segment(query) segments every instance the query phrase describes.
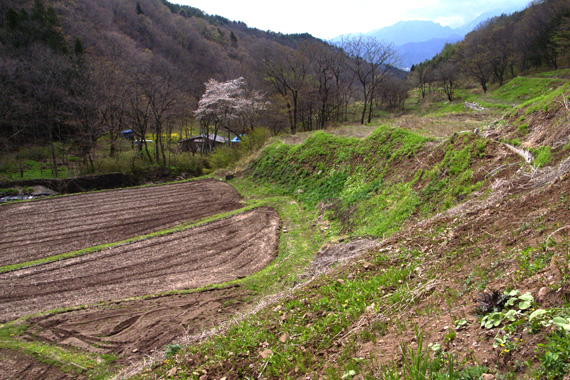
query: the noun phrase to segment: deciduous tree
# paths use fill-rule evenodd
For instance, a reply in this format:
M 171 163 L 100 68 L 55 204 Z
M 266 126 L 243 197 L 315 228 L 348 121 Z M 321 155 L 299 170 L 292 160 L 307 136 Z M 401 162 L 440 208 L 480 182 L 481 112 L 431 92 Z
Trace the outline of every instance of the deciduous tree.
M 224 82 L 219 82 L 214 79 L 210 79 L 206 84 L 206 89 L 199 102 L 198 107 L 194 112 L 196 117 L 201 121 L 203 135 L 213 135 L 215 139 L 210 139 L 211 145 L 222 130 L 226 131 L 228 135 L 232 134 L 239 136 L 247 132 L 252 130 L 262 111 L 265 107 L 265 101 L 261 93 L 257 91 L 246 91 L 244 77 L 235 79 Z M 210 145 L 210 150 L 214 147 Z
M 363 108 L 361 116 L 361 124 L 365 123 L 367 112 L 369 124 L 372 118 L 374 99 L 374 95 L 377 91 L 378 87 L 391 75 L 391 71 L 398 61 L 397 53 L 392 44 L 380 41 L 372 37 L 360 36 L 348 38 L 342 41 L 341 45 L 343 49 L 351 59 L 347 61 L 349 70 L 352 71 L 360 84 L 363 101 Z

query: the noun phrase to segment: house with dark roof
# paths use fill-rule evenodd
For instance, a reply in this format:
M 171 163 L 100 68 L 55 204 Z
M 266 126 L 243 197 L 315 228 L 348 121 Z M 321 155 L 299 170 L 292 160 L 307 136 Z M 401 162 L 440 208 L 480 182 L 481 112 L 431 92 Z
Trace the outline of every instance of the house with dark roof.
M 198 153 L 210 151 L 222 146 L 227 145 L 229 140 L 225 137 L 218 135 L 211 134 L 207 135 L 199 135 L 188 138 L 180 141 L 180 150 L 183 152 L 187 152 Z

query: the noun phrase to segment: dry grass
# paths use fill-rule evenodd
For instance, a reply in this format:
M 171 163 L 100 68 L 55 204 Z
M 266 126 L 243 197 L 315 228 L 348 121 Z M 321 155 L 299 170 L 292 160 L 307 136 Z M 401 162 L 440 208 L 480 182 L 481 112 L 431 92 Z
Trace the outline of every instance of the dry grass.
M 454 133 L 458 133 L 464 131 L 472 131 L 477 128 L 481 128 L 487 125 L 495 119 L 494 115 L 483 113 L 474 114 L 466 113 L 464 114 L 449 114 L 438 116 L 420 116 L 411 114 L 388 120 L 389 125 L 403 128 L 425 137 L 432 137 L 437 138 L 448 137 Z

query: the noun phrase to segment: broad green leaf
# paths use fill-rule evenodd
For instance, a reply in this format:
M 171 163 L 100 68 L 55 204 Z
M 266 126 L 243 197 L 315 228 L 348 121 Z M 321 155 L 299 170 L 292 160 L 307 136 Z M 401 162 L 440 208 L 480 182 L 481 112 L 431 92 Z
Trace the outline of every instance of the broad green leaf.
M 441 345 L 437 343 L 432 343 L 434 344 L 430 344 L 429 346 L 433 352 L 437 354 L 438 353 L 442 351 L 442 347 Z
M 539 317 L 545 314 L 546 314 L 546 310 L 542 309 L 536 309 L 529 317 L 529 321 L 531 321 L 535 318 Z
M 519 309 L 524 310 L 529 309 L 531 306 L 531 302 L 525 301 L 523 301 L 519 303 Z
M 554 317 L 553 319 L 553 323 L 557 325 L 558 327 L 562 328 L 567 331 L 570 331 L 570 324 L 568 320 L 564 318 L 560 317 Z
M 510 321 L 514 321 L 516 320 L 516 316 L 518 312 L 514 310 L 509 310 L 504 316 L 504 318 L 509 320 Z
M 456 335 L 456 333 L 454 332 L 450 332 L 452 333 L 449 333 L 444 336 L 444 340 L 446 343 L 451 341 L 455 339 Z

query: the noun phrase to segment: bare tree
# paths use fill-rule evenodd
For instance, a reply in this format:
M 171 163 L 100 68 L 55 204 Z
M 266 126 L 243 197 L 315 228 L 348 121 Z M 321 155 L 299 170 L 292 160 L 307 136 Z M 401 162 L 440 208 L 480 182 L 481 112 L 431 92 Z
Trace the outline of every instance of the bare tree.
M 476 79 L 479 83 L 486 94 L 488 88 L 488 84 L 493 74 L 493 69 L 491 63 L 491 54 L 489 48 L 489 37 L 475 31 L 468 34 L 463 42 L 458 46 L 457 51 L 458 61 L 462 71 L 466 75 Z
M 348 69 L 354 73 L 360 85 L 363 99 L 363 108 L 361 116 L 361 124 L 365 124 L 366 114 L 368 113 L 368 123 L 371 122 L 373 110 L 374 97 L 378 87 L 390 76 L 392 68 L 397 64 L 398 60 L 397 54 L 392 44 L 380 41 L 371 37 L 361 36 L 344 39 L 341 44 L 343 49 L 351 59 L 348 61 Z
M 149 106 L 153 131 L 153 135 L 155 142 L 155 156 L 156 162 L 166 165 L 166 159 L 164 143 L 164 134 L 165 128 L 176 115 L 174 111 L 179 100 L 180 96 L 180 85 L 174 78 L 167 62 L 160 61 L 153 63 L 146 77 L 142 82 L 142 88 Z
M 340 49 L 334 46 L 319 43 L 313 45 L 310 50 L 311 57 L 310 59 L 313 79 L 317 88 L 315 92 L 318 99 L 317 121 L 318 127 L 323 130 L 336 113 L 342 108 L 344 100 L 342 95 L 346 93 L 346 87 L 350 88 L 344 69 L 346 57 Z
M 432 85 L 434 81 L 434 62 L 428 61 L 413 66 L 410 72 L 409 79 L 412 85 L 418 89 L 423 99 L 432 89 Z
M 281 46 L 277 46 L 271 50 L 267 49 L 262 60 L 266 77 L 277 93 L 281 95 L 285 102 L 289 119 L 291 133 L 295 134 L 297 130 L 298 118 L 298 109 L 300 93 L 306 84 L 309 72 L 309 64 L 305 50 L 306 46 L 302 45 L 299 49 L 294 50 Z
M 445 94 L 450 102 L 454 100 L 455 92 L 456 91 L 459 78 L 459 72 L 455 64 L 449 61 L 443 61 L 437 68 L 437 75 L 438 79 L 441 83 Z

